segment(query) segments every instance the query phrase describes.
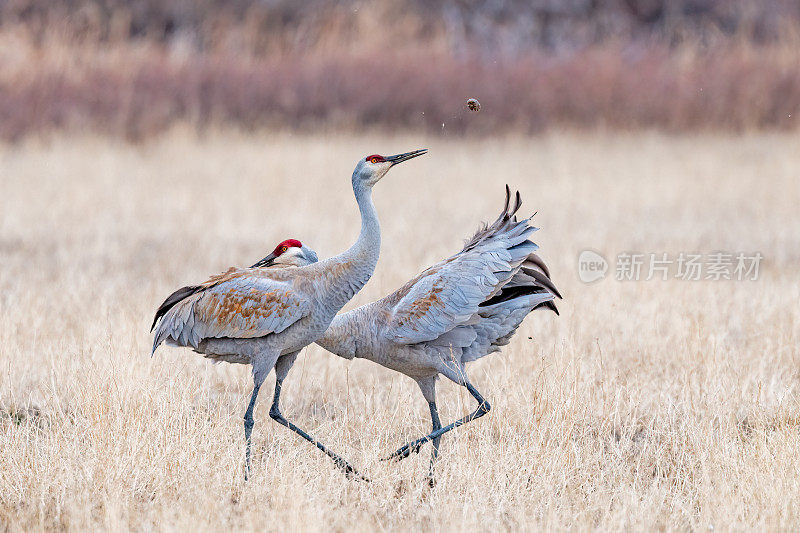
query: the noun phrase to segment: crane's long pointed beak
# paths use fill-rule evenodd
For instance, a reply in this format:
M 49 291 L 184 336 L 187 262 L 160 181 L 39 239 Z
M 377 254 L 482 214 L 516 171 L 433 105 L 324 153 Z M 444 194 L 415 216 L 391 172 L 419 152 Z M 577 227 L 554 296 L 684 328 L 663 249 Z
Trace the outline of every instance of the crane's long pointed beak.
M 385 159 L 395 165 L 400 163 L 427 153 L 428 149 L 420 149 L 409 152 L 386 157 Z
M 261 260 L 251 266 L 250 268 L 258 268 L 267 267 L 271 266 L 276 258 L 275 254 L 271 253 L 265 257 Z

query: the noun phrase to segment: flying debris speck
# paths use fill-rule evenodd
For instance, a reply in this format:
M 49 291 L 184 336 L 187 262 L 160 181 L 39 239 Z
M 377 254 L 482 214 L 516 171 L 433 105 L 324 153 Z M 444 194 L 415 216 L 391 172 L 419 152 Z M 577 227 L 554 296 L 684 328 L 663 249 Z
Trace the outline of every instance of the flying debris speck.
M 477 99 L 471 98 L 467 100 L 466 104 L 469 110 L 475 112 L 476 112 L 480 111 L 481 107 L 480 103 Z

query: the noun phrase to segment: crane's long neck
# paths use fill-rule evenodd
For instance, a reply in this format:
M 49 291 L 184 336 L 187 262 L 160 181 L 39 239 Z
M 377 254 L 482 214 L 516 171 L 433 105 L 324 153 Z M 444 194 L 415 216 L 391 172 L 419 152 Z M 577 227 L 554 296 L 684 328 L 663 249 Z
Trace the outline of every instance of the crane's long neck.
M 373 270 L 378 260 L 381 242 L 380 225 L 376 209 L 372 200 L 372 188 L 354 179 L 353 189 L 360 212 L 361 218 L 361 231 L 355 244 L 344 254 L 348 254 L 354 258 L 362 258 L 371 261 Z
M 357 240 L 347 251 L 331 259 L 331 264 L 326 266 L 328 293 L 330 297 L 329 304 L 338 311 L 364 286 L 373 273 L 379 257 L 381 239 L 379 222 L 376 210 L 371 197 L 371 188 L 355 177 L 353 177 L 353 191 L 361 214 L 361 230 Z

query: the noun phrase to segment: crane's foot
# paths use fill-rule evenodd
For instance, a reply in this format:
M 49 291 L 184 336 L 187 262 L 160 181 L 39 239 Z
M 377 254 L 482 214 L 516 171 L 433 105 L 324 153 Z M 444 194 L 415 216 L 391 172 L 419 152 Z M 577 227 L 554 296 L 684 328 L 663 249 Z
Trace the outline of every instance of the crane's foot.
M 348 479 L 354 479 L 359 481 L 370 482 L 370 479 L 366 477 L 361 474 L 351 465 L 343 459 L 339 458 L 333 460 L 336 466 L 342 470 L 347 478 Z
M 250 449 L 248 445 L 245 461 L 244 468 L 244 481 L 246 482 L 250 479 L 251 475 L 251 464 Z
M 385 461 L 394 460 L 399 461 L 410 456 L 411 453 L 419 453 L 422 446 L 428 439 L 424 438 L 407 444 L 396 450 L 393 454 L 381 460 Z
M 246 446 L 245 462 L 244 469 L 244 480 L 247 482 L 250 476 L 251 464 L 251 452 L 250 448 L 251 448 L 249 440 L 248 439 Z

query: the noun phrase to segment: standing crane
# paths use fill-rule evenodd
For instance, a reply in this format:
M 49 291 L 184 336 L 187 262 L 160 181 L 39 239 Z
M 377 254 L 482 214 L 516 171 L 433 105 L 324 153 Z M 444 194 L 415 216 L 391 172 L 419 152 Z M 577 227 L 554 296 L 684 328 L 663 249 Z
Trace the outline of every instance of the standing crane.
M 270 417 L 296 433 L 326 454 L 349 475 L 358 473 L 350 464 L 283 416 L 279 408 L 281 387 L 300 350 L 323 334 L 336 314 L 369 280 L 378 261 L 381 237 L 378 217 L 371 195 L 373 186 L 395 165 L 424 154 L 428 151 L 423 149 L 387 157 L 375 154 L 359 161 L 352 175 L 352 188 L 361 214 L 361 231 L 354 245 L 340 255 L 318 262 L 314 253 L 297 241 L 284 241 L 265 259 L 246 269 L 232 268 L 198 285 L 184 287 L 171 294 L 158 309 L 155 315 L 153 353 L 163 341 L 170 345 L 190 347 L 207 357 L 219 361 L 252 365 L 254 387 L 244 418 L 246 449 L 246 476 L 249 471 L 254 408 L 261 384 L 272 369 L 276 369 L 276 383 Z M 284 259 L 307 265 L 288 268 L 275 267 L 275 260 L 291 248 L 299 248 Z
M 428 481 L 433 485 L 433 471 L 442 434 L 489 413 L 490 405 L 471 383 L 466 374 L 465 365 L 499 349 L 508 343 L 523 319 L 534 309 L 542 307 L 558 312 L 553 300 L 561 295 L 551 281 L 548 267 L 534 251 L 539 247 L 527 238 L 537 229 L 528 225 L 529 219 L 518 221 L 515 216 L 521 205 L 520 194 L 516 192 L 514 206 L 510 206 L 510 190 L 507 185 L 505 207 L 495 222 L 480 229 L 457 254 L 427 269 L 396 291 L 382 299 L 337 316 L 323 336 L 315 342 L 325 349 L 346 359 L 365 358 L 415 379 L 429 405 L 433 432 L 403 446 L 386 459 L 402 459 L 419 450 L 425 442 L 433 441 Z M 436 403 L 435 384 L 439 374 L 466 388 L 478 403 L 477 410 L 442 428 Z

